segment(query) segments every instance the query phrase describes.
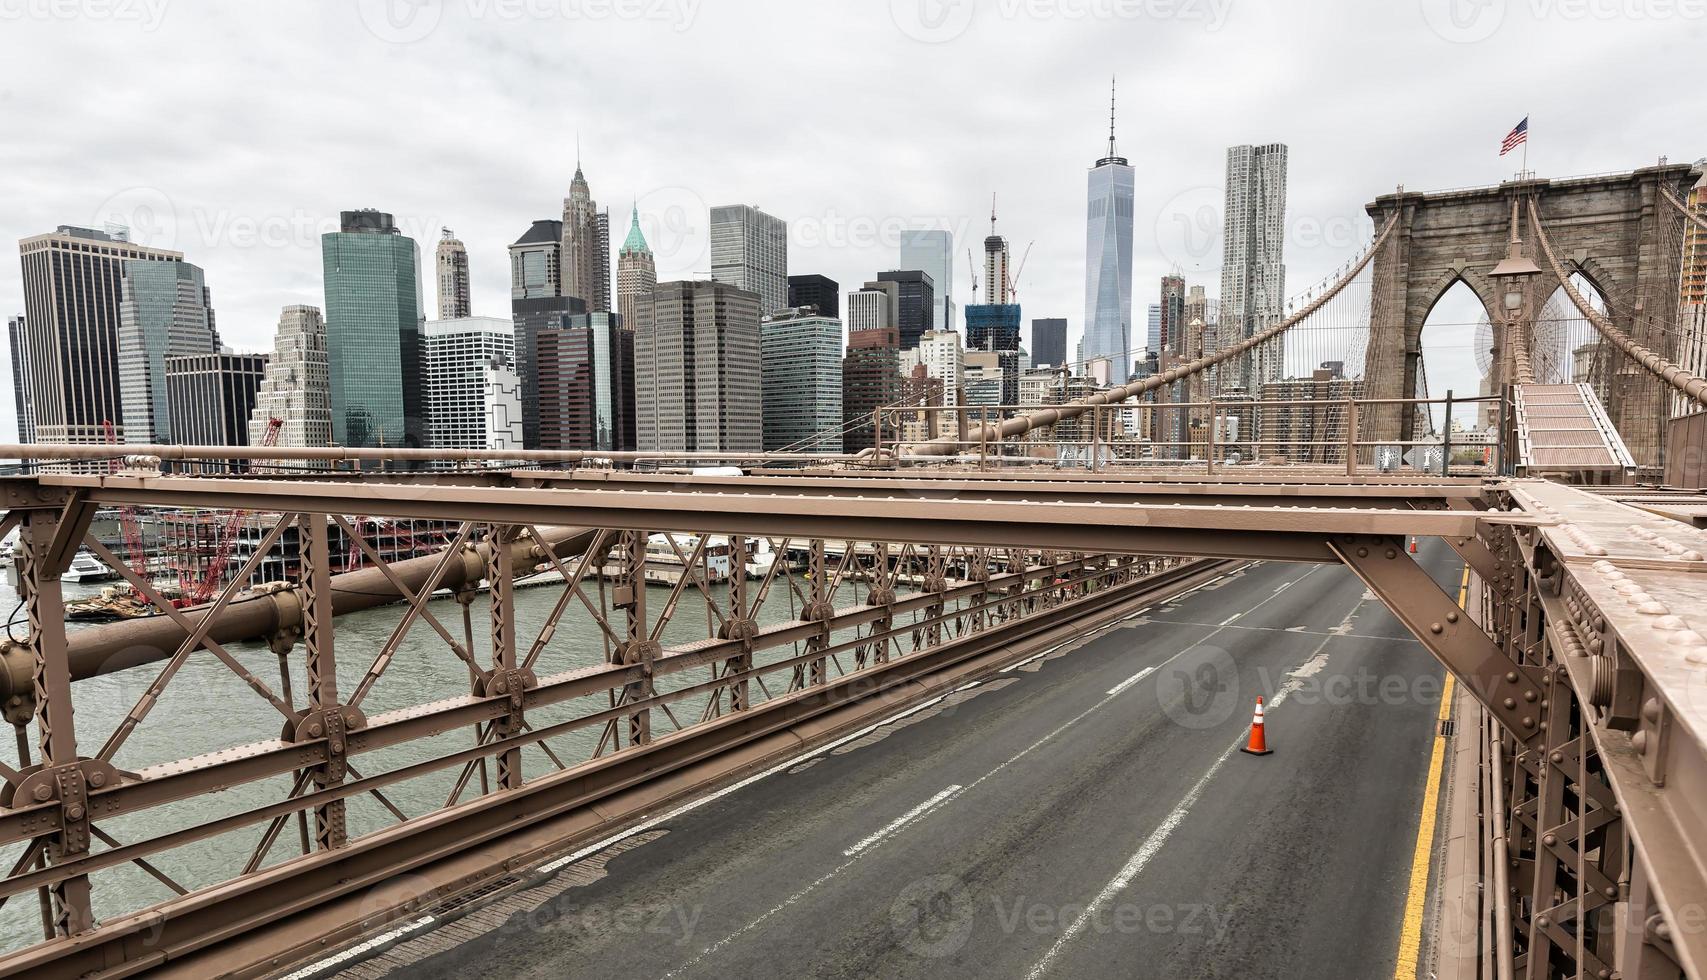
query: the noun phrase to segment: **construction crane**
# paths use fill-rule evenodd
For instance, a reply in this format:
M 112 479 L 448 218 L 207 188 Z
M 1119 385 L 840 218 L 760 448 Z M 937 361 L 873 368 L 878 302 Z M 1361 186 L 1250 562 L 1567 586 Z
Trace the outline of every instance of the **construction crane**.
M 130 569 L 139 578 L 147 580 L 147 557 L 144 550 L 137 511 L 134 507 L 126 506 L 118 510 L 125 549 L 125 560 Z M 115 427 L 111 420 L 102 420 L 105 442 L 115 446 L 119 444 Z M 122 464 L 122 456 L 116 453 L 109 463 L 108 473 L 118 472 Z M 134 597 L 141 598 L 140 592 L 132 586 L 131 592 Z
M 208 602 L 221 587 L 225 572 L 235 551 L 237 536 L 241 522 L 248 512 L 244 510 L 232 510 L 228 516 L 216 540 L 216 550 L 202 578 L 186 588 L 181 585 L 183 594 L 179 604 L 186 605 L 198 605 Z M 268 447 L 276 445 L 283 419 L 271 416 L 259 446 Z
M 1017 302 L 1017 284 L 1022 274 L 1025 265 L 1035 240 L 1028 243 L 1014 272 L 1008 281 L 1008 291 L 1011 298 Z
M 977 265 L 972 251 L 969 247 L 967 251 L 971 283 L 971 294 L 975 301 L 978 295 L 979 282 Z

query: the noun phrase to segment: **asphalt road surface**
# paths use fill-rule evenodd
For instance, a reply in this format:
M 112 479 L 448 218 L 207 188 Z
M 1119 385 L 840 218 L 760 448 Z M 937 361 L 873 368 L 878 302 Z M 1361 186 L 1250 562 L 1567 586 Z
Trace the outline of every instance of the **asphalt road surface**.
M 356 963 L 344 963 L 345 976 L 717 978 L 736 977 L 1346 977 L 1392 976 L 1443 675 L 1434 660 L 1344 567 L 1261 563 L 1094 636 L 1075 649 L 1036 659 L 854 740 L 697 806 L 561 869 L 548 881 Z M 1242 753 L 1256 696 L 1267 699 L 1268 757 Z M 1438 544 L 1419 556 L 1441 584 L 1455 593 L 1460 564 Z

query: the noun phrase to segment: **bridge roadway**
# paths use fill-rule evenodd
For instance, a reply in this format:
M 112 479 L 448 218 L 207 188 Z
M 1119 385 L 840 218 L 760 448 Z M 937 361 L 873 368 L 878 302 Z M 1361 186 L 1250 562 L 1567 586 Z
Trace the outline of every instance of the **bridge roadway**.
M 1392 975 L 1410 878 L 1417 822 L 1435 732 L 1442 670 L 1345 567 L 1261 563 L 1093 636 L 1073 650 L 1044 656 L 851 741 L 671 815 L 459 918 L 423 926 L 365 959 L 314 972 L 352 977 L 932 977 L 1371 977 Z M 1241 752 L 1255 695 L 1267 696 L 1270 757 Z M 1426 542 L 1420 560 L 1455 595 L 1462 566 L 1440 542 Z

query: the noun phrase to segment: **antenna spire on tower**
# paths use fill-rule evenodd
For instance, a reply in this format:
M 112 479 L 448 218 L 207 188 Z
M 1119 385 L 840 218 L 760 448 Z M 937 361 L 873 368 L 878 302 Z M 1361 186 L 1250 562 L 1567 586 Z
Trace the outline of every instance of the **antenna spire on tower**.
M 1113 157 L 1117 156 L 1115 133 L 1115 76 L 1111 75 L 1110 121 L 1109 136 L 1108 156 Z
M 992 191 L 991 222 L 991 234 L 993 237 L 996 233 L 996 193 Z

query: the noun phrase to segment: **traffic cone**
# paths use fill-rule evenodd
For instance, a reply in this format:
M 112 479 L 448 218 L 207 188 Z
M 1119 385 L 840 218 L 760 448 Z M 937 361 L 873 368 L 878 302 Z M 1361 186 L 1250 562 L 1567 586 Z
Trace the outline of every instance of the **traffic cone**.
M 1267 749 L 1264 728 L 1264 713 L 1263 700 L 1261 696 L 1257 698 L 1247 746 L 1240 750 L 1251 755 L 1263 755 L 1272 754 L 1272 750 Z
M 1415 536 L 1411 536 L 1409 544 L 1409 553 L 1414 554 L 1418 553 L 1417 540 Z

